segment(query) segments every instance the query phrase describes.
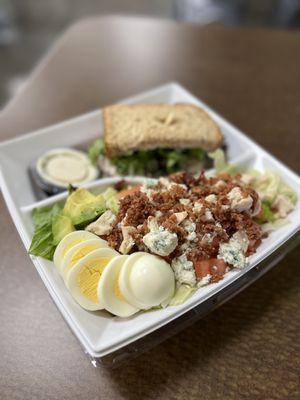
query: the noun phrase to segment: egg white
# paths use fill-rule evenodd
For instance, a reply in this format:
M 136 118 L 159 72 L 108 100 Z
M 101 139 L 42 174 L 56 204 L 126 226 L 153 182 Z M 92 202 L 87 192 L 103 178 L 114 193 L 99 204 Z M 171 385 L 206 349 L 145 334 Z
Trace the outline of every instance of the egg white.
M 139 309 L 148 309 L 163 304 L 167 304 L 170 298 L 173 296 L 175 288 L 175 280 L 174 273 L 170 265 L 162 259 L 149 253 L 140 252 L 130 255 L 125 262 L 120 272 L 119 281 L 120 290 L 128 303 Z
M 121 317 L 128 317 L 134 314 L 140 310 L 126 301 L 120 290 L 119 283 L 119 278 L 120 272 L 123 266 L 125 261 L 130 257 L 126 255 L 122 255 L 112 259 L 106 267 L 103 272 L 98 284 L 98 295 L 99 301 L 103 306 L 106 310 L 115 315 Z
M 63 238 L 58 245 L 54 253 L 53 261 L 59 272 L 61 271 L 61 267 L 62 265 L 63 259 L 66 254 L 73 246 L 77 245 L 77 244 L 90 239 L 97 239 L 102 242 L 107 243 L 107 242 L 102 239 L 98 237 L 94 234 L 90 232 L 82 230 L 78 230 L 70 233 Z

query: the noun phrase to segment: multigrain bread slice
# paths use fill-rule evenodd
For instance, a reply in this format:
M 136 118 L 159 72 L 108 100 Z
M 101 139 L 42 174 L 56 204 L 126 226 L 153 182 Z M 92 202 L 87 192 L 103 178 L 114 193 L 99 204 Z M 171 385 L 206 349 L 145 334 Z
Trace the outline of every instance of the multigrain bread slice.
M 183 103 L 176 104 L 145 104 L 123 105 L 114 105 L 106 107 L 103 111 L 104 131 L 104 139 L 106 155 L 110 157 L 123 154 L 137 150 L 148 150 L 158 148 L 201 148 L 207 151 L 213 151 L 222 145 L 223 137 L 218 126 L 204 110 L 191 104 Z

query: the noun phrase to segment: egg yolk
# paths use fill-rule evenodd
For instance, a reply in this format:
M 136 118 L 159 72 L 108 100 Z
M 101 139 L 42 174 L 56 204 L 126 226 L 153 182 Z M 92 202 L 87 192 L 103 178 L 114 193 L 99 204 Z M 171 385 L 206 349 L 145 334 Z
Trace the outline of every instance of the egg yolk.
M 97 291 L 98 283 L 102 273 L 105 267 L 108 263 L 111 258 L 103 258 L 91 261 L 85 264 L 84 268 L 80 272 L 77 278 L 77 282 L 81 292 L 85 297 L 92 301 L 96 303 L 98 302 Z
M 94 244 L 95 245 L 89 245 L 82 247 L 75 252 L 71 258 L 69 265 L 69 269 L 73 267 L 79 260 L 92 251 L 100 247 L 98 246 Z

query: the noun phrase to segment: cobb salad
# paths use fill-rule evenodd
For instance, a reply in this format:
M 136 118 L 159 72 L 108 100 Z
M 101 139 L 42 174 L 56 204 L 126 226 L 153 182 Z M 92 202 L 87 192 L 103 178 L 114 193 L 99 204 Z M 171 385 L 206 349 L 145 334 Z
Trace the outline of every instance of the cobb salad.
M 269 171 L 263 173 L 250 170 L 240 170 L 235 166 L 227 164 L 221 149 L 210 155 L 214 160 L 216 174 L 209 177 L 202 171 L 195 176 L 185 171 L 155 180 L 145 180 L 143 185 L 129 186 L 122 181 L 102 193 L 95 195 L 86 189 L 70 187 L 65 203 L 34 210 L 35 229 L 29 253 L 52 260 L 74 299 L 87 311 L 105 309 L 116 316 L 128 317 L 140 311 L 181 304 L 203 286 L 217 282 L 231 269 L 244 269 L 249 263 L 249 259 L 269 233 L 288 222 L 286 217 L 294 208 L 297 198 L 295 192 L 275 174 Z

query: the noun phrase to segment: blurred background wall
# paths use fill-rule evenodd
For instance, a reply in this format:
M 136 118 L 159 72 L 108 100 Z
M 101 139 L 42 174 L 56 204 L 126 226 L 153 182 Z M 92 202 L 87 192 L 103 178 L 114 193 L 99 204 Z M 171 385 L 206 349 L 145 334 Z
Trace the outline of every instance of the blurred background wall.
M 0 0 L 0 108 L 4 106 L 8 99 L 21 87 L 22 83 L 30 71 L 51 44 L 72 22 L 88 16 L 100 14 L 125 14 L 164 18 L 201 24 L 220 23 L 228 25 L 236 25 L 257 26 L 278 29 L 296 29 L 300 27 L 300 0 Z

